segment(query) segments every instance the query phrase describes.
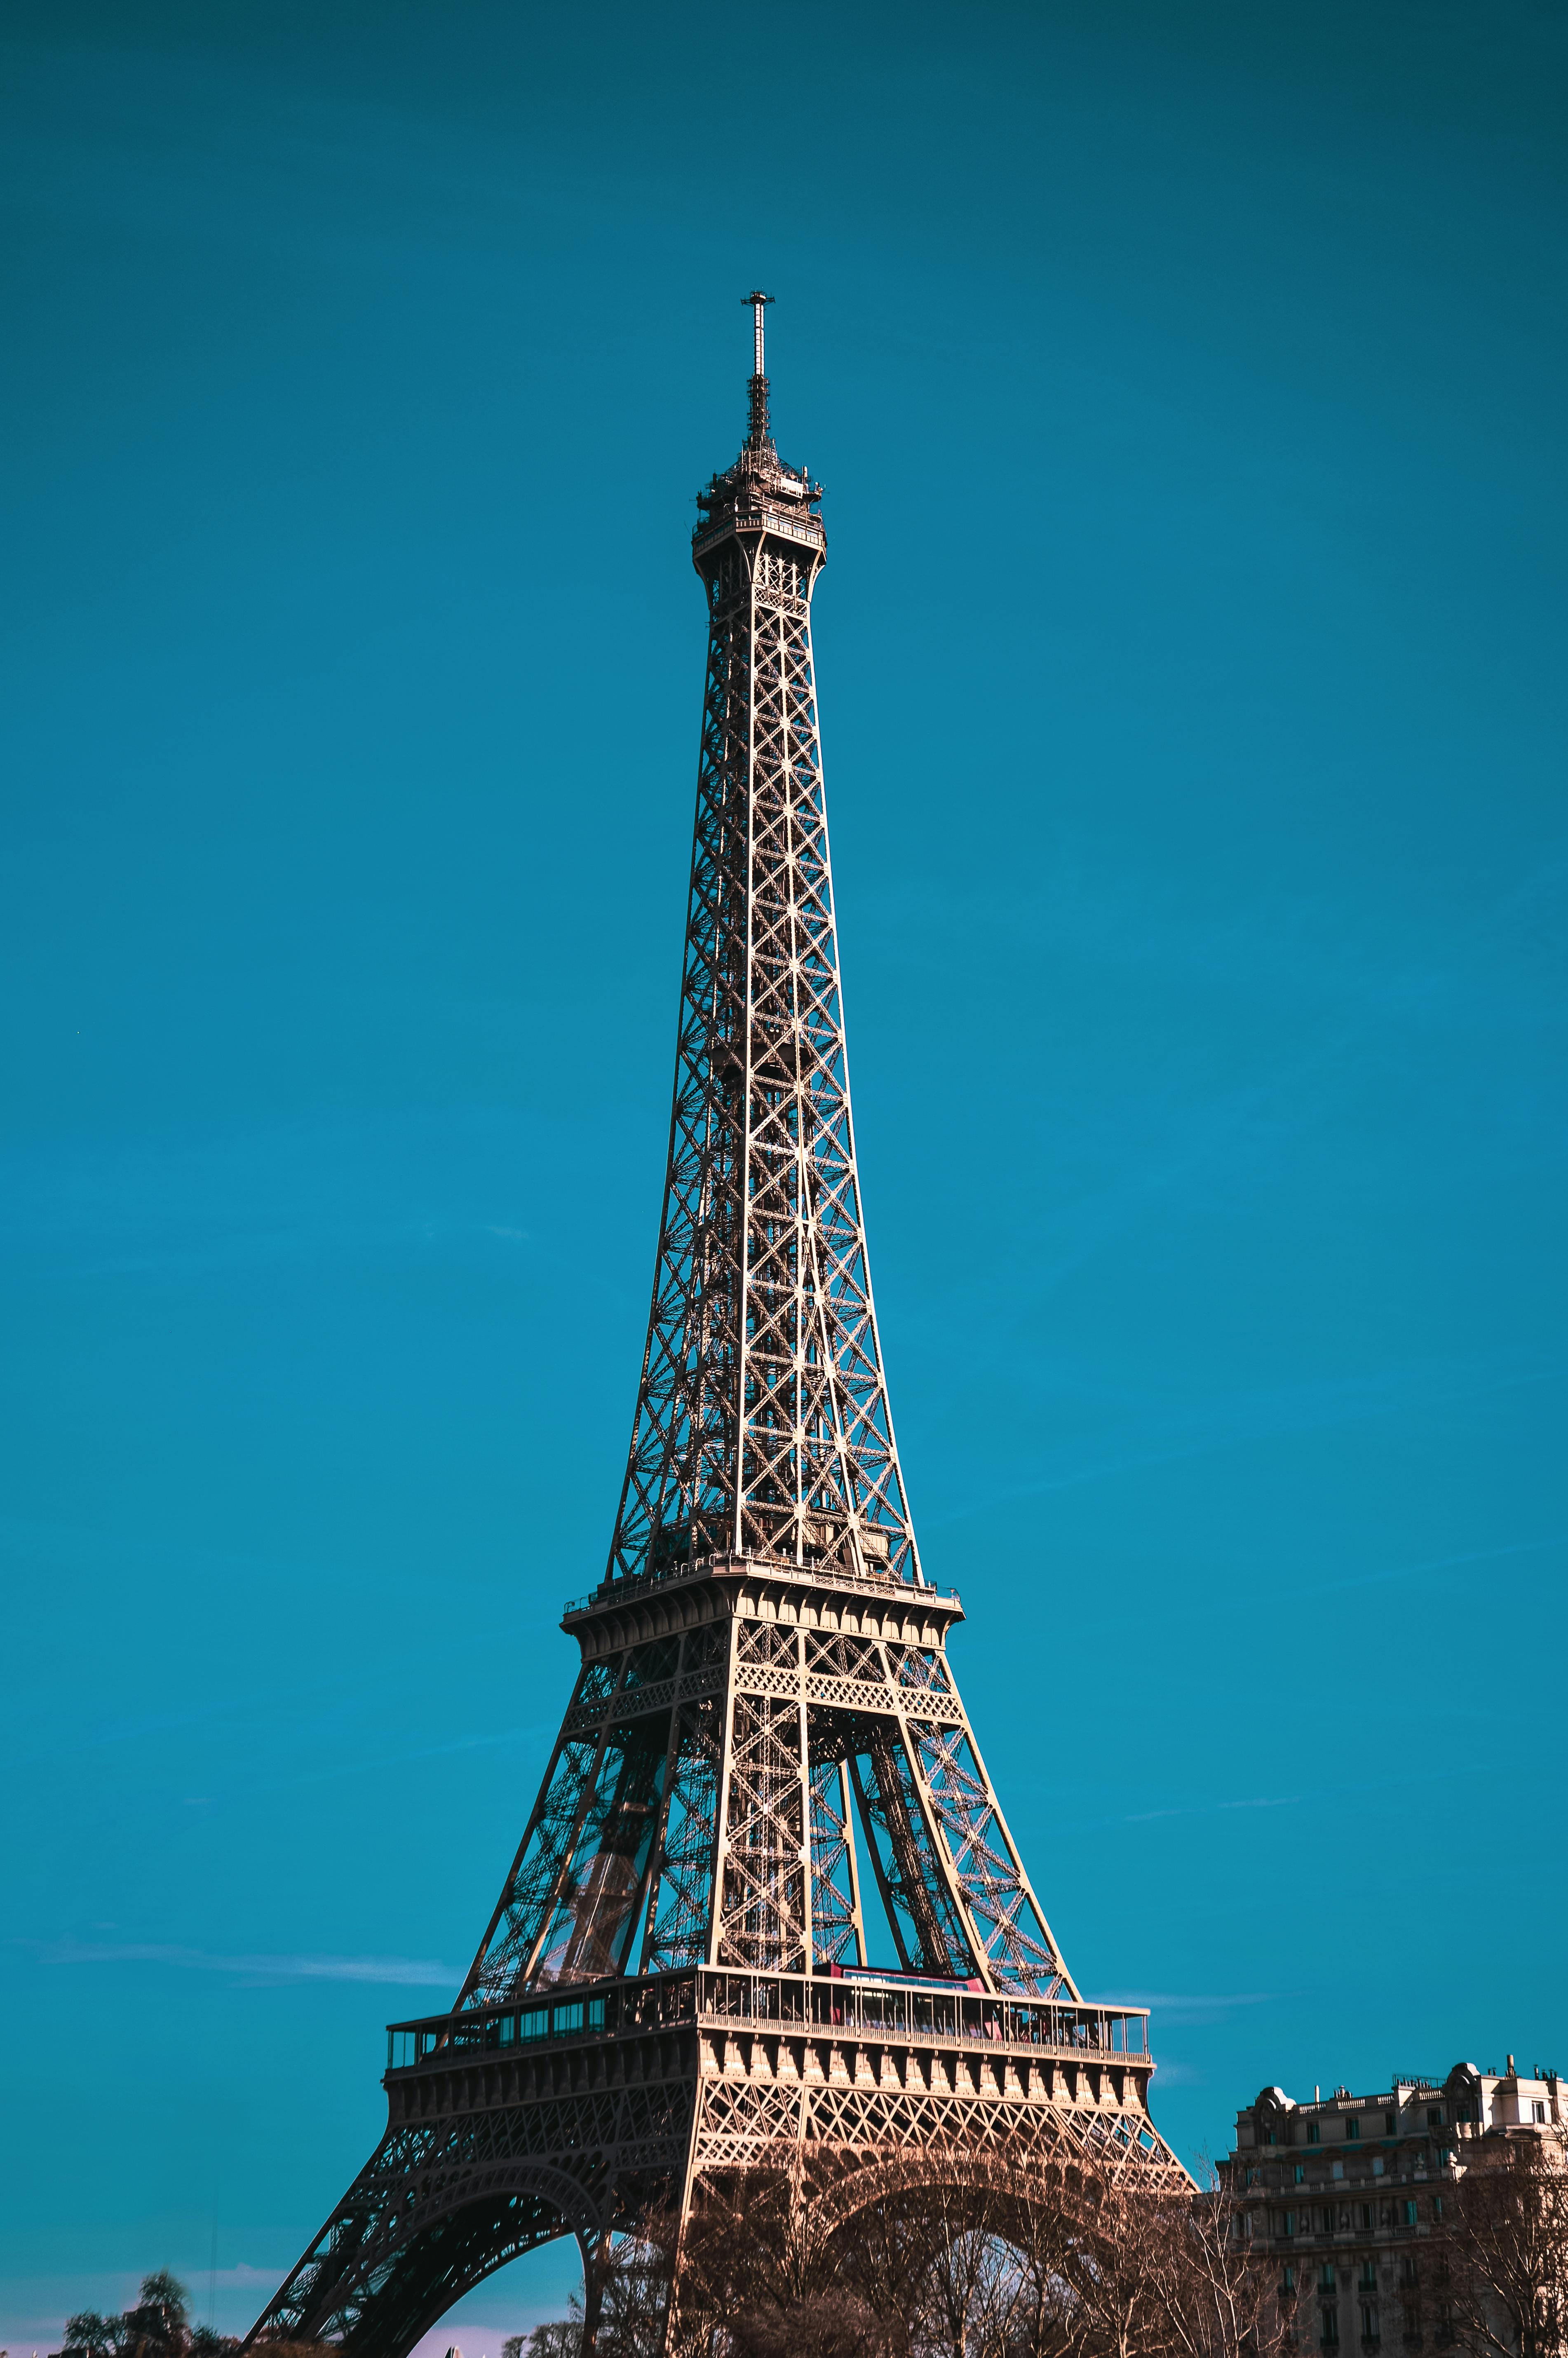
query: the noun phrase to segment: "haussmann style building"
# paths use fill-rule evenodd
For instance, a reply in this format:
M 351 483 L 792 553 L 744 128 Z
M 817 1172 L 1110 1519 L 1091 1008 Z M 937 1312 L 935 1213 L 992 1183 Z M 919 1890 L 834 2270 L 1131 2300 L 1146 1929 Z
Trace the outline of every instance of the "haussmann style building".
M 1278 2262 L 1281 2284 L 1300 2303 L 1297 2340 L 1304 2347 L 1411 2350 L 1449 2339 L 1443 2293 L 1430 2246 L 1442 2231 L 1444 2193 L 1465 2169 L 1482 2164 L 1509 2137 L 1561 2135 L 1568 2124 L 1564 2083 L 1555 2072 L 1519 2073 L 1511 2055 L 1501 2073 L 1460 2062 L 1441 2081 L 1400 2076 L 1383 2093 L 1356 2095 L 1343 2086 L 1303 2103 L 1271 2086 L 1238 2115 L 1235 2147 L 1219 2172 L 1248 2214 L 1253 2248 Z

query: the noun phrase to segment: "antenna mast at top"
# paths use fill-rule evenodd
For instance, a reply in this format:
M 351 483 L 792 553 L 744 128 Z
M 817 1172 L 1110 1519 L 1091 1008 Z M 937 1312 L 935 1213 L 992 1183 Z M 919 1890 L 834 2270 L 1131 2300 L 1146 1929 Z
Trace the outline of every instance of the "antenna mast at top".
M 754 310 L 754 370 L 749 384 L 749 418 L 748 443 L 754 449 L 762 449 L 771 438 L 768 396 L 769 388 L 764 365 L 764 309 L 774 298 L 762 291 L 754 289 L 742 300 Z

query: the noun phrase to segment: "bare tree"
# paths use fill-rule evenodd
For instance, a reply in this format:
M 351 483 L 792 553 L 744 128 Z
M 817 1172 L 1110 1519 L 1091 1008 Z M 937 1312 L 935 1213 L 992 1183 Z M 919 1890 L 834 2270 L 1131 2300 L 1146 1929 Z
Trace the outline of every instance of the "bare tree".
M 650 2236 L 616 2235 L 611 2236 L 589 2262 L 583 2292 L 569 2296 L 568 2317 L 536 2325 L 528 2335 L 509 2336 L 502 2344 L 502 2358 L 581 2358 L 587 2346 L 589 2317 L 587 2295 L 590 2286 L 598 2297 L 594 2308 L 592 2348 L 596 2358 L 661 2358 L 665 2346 L 671 2266 L 665 2244 Z
M 682 2346 L 709 2341 L 717 2330 L 738 2349 L 762 2351 L 774 2343 L 785 2320 L 796 2320 L 791 2331 L 805 2333 L 806 2317 L 836 2287 L 837 2268 L 828 2250 L 827 2223 L 804 2183 L 794 2153 L 699 2185 L 681 2244 L 676 2293 Z M 827 2320 L 819 2319 L 810 2332 L 826 2330 Z
M 915 2358 L 1285 2358 L 1292 2346 L 1292 2310 L 1271 2266 L 1253 2249 L 1244 2212 L 1210 2170 L 1201 2190 L 1173 2171 L 1145 2168 L 1123 2147 L 1108 2141 L 1075 2155 L 1024 2158 L 1006 2154 L 958 2158 L 947 2180 L 911 2182 L 903 2204 L 913 2223 L 902 2245 L 911 2264 L 903 2307 Z M 852 2280 L 864 2272 L 869 2240 L 863 2219 L 840 2265 Z M 881 2235 L 894 2206 L 885 2200 L 879 2207 Z
M 1169 2239 L 1160 2188 L 1116 2167 L 1119 2157 L 1108 2154 L 1087 2157 L 1065 2171 L 1060 2199 L 1063 2230 L 1058 2264 L 1067 2296 L 1065 2319 L 1071 2358 L 1159 2358 L 1165 2349 L 1162 2244 Z
M 674 2348 L 714 2358 L 1288 2358 L 1292 2321 L 1271 2266 L 1256 2258 L 1241 2207 L 1212 2176 L 1201 2190 L 1175 2171 L 1150 2167 L 1108 2138 L 1102 2148 L 1033 2156 L 1012 2153 L 886 2156 L 809 2180 L 793 2153 L 702 2187 L 681 2246 Z
M 856 2295 L 843 2291 L 814 2293 L 788 2310 L 753 2307 L 738 2318 L 730 2334 L 730 2347 L 738 2358 L 902 2358 L 908 2346 L 895 2328 L 871 2311 Z
M 934 2171 L 929 2155 L 885 2159 L 861 2180 L 876 2190 L 836 2229 L 830 2246 L 838 2277 L 883 2322 L 884 2333 L 915 2358 L 1028 2358 L 1062 2350 L 1061 2172 L 1054 2163 L 1022 2162 L 996 2154 L 957 2154 L 943 2158 Z
M 1275 2264 L 1254 2248 L 1251 2219 L 1228 2185 L 1206 2163 L 1199 2190 L 1194 2198 L 1168 2192 L 1162 2197 L 1154 2244 L 1156 2293 L 1165 2344 L 1173 2358 L 1285 2358 L 1294 2341 L 1294 2299 L 1284 2291 Z
M 527 2334 L 507 2337 L 502 2344 L 502 2358 L 580 2358 L 583 2329 L 583 2305 L 579 2295 L 569 2297 L 568 2319 L 543 2322 Z
M 876 2198 L 852 2210 L 833 2233 L 831 2242 L 838 2280 L 873 2319 L 889 2348 L 908 2352 L 915 2306 L 930 2269 L 935 2249 L 934 2224 L 924 2185 L 907 2183 L 912 2173 L 907 2163 L 892 2171 L 891 2183 L 883 2183 Z
M 914 2358 L 1007 2358 L 1007 2353 L 1029 2348 L 1039 2288 L 1031 2270 L 1032 2224 L 1048 2215 L 1019 2201 L 1017 2174 L 985 2164 L 925 2188 L 919 2198 L 920 2225 L 926 2246 L 923 2267 L 912 2285 L 906 2316 Z
M 1440 2331 L 1447 2331 L 1468 2358 L 1562 2358 L 1568 2346 L 1568 2172 L 1563 2143 L 1556 2137 L 1521 2136 L 1517 2138 L 1476 2140 L 1463 2150 L 1463 2172 L 1444 2198 L 1443 2229 L 1436 2252 Z
M 659 2358 L 665 2347 L 672 2272 L 671 2255 L 673 2229 L 656 2239 L 651 2235 L 615 2235 L 609 2240 L 599 2259 L 600 2309 L 594 2341 L 595 2358 Z

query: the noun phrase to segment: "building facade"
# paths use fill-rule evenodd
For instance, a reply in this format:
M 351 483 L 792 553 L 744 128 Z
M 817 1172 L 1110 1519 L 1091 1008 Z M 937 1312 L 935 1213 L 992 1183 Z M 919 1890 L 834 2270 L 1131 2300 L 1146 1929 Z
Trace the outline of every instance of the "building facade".
M 1433 2244 L 1443 2233 L 1444 2193 L 1465 2169 L 1483 2165 L 1509 2136 L 1560 2136 L 1568 2125 L 1568 2091 L 1556 2072 L 1520 2075 L 1510 2055 L 1503 2073 L 1458 2063 L 1442 2082 L 1400 2076 L 1382 2093 L 1357 2095 L 1343 2087 L 1302 2103 L 1270 2086 L 1238 2115 L 1234 2151 L 1219 2167 L 1221 2179 L 1247 2216 L 1251 2243 L 1298 2303 L 1297 2342 L 1331 2352 L 1345 2346 L 1366 2353 L 1442 2345 L 1450 2333 Z

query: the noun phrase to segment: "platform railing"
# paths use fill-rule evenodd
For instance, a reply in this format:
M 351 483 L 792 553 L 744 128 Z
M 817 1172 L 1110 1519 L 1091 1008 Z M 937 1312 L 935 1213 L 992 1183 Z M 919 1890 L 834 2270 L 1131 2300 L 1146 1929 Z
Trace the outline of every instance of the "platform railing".
M 787 1577 L 804 1584 L 827 1581 L 835 1588 L 882 1598 L 926 1598 L 962 1608 L 958 1590 L 901 1578 L 893 1573 L 850 1572 L 837 1566 L 799 1565 L 791 1561 L 760 1555 L 715 1554 L 674 1562 L 667 1568 L 630 1578 L 608 1579 L 586 1595 L 568 1600 L 562 1609 L 564 1617 L 616 1604 L 640 1599 L 681 1580 L 700 1579 L 717 1571 L 753 1572 L 772 1578 Z
M 1043 2050 L 1083 2061 L 1150 2062 L 1147 2009 L 986 1992 L 978 1985 L 859 1968 L 810 1976 L 704 1967 L 541 1993 L 532 1999 L 395 2024 L 388 2028 L 388 2071 L 409 2069 L 432 2061 L 452 2061 L 694 2024 L 759 2029 L 822 2031 L 873 2042 L 883 2039 L 983 2042 L 1026 2052 Z

